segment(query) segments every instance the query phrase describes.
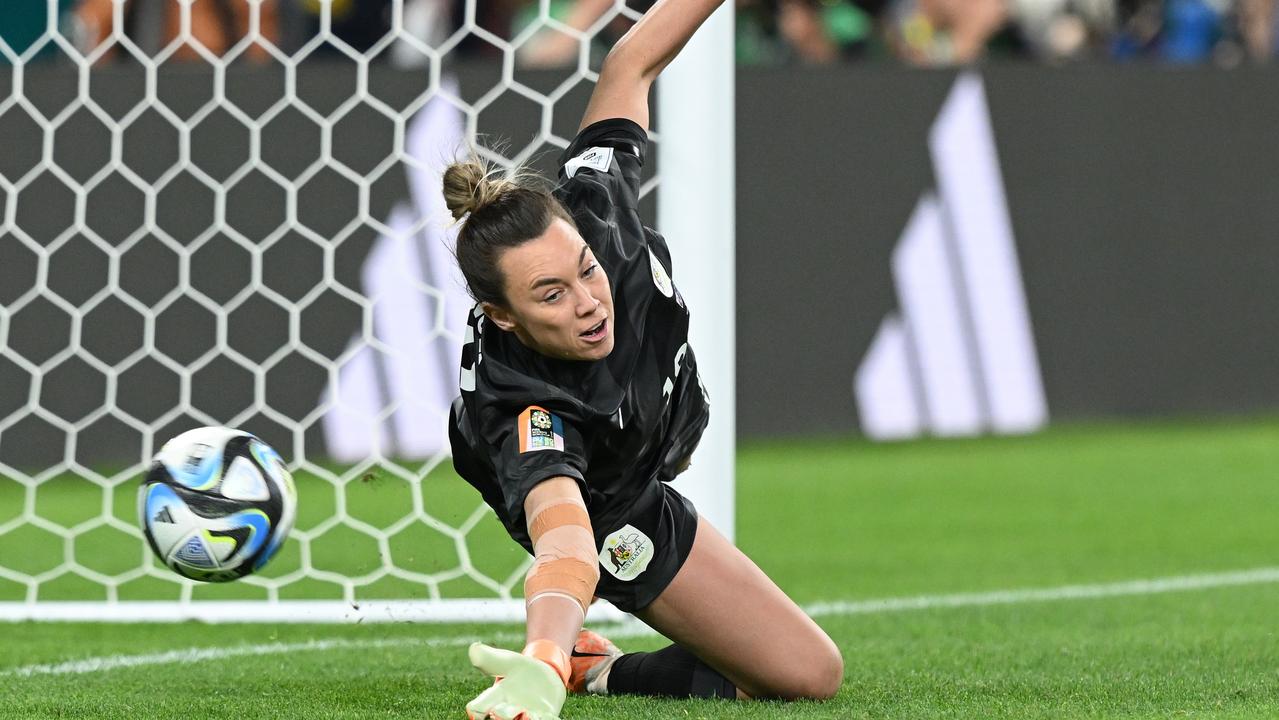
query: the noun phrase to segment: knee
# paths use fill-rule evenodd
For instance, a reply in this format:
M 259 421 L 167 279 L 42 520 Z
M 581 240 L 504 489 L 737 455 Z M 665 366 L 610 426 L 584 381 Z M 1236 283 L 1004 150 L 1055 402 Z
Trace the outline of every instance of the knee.
M 823 648 L 813 654 L 811 670 L 805 683 L 800 687 L 796 699 L 828 700 L 835 696 L 842 684 L 844 673 L 844 665 L 842 656 L 837 647 L 829 638 L 824 638 Z
M 828 700 L 835 696 L 842 684 L 844 673 L 844 665 L 842 657 L 837 647 L 829 638 L 823 635 L 820 642 L 803 654 L 803 660 L 794 664 L 792 672 L 778 679 L 770 694 L 774 697 L 787 700 Z

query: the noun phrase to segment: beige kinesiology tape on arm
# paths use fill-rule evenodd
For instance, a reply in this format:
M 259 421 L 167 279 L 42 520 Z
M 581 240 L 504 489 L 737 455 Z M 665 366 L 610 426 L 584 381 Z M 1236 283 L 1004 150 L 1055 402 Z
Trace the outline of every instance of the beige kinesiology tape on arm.
M 529 531 L 534 547 L 535 560 L 525 579 L 525 598 L 528 605 L 544 597 L 557 596 L 572 599 L 579 604 L 584 614 L 591 603 L 599 576 L 599 571 L 589 517 L 581 498 L 557 498 L 537 506 L 529 515 Z

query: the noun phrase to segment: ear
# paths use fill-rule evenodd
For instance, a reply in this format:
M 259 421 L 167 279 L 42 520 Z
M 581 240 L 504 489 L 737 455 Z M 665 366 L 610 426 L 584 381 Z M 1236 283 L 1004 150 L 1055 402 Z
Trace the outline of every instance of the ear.
M 514 330 L 517 324 L 510 311 L 506 309 L 488 302 L 482 302 L 481 309 L 490 320 L 501 329 L 509 332 Z

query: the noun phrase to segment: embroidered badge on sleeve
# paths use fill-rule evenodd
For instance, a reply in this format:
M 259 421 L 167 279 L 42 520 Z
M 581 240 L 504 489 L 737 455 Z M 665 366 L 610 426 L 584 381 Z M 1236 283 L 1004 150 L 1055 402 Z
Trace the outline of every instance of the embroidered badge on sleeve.
M 544 450 L 564 450 L 563 425 L 559 417 L 538 406 L 529 406 L 518 416 L 519 452 L 523 453 Z

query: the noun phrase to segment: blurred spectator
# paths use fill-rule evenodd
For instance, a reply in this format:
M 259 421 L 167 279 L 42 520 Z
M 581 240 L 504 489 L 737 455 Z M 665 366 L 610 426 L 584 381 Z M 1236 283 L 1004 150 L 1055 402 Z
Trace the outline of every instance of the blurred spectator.
M 1012 17 L 1029 51 L 1041 60 L 1060 61 L 1103 55 L 1109 51 L 1109 43 L 1115 32 L 1116 10 L 1114 0 L 1012 0 Z
M 529 0 L 470 0 L 474 5 L 474 22 L 477 27 L 504 40 L 508 40 L 514 37 L 518 13 L 530 5 Z M 501 58 L 505 51 L 476 33 L 468 33 L 456 47 L 460 56 Z M 467 0 L 453 0 L 453 17 L 461 19 L 466 17 Z M 530 3 L 535 8 L 538 4 L 535 0 Z
M 1122 2 L 1120 7 L 1122 22 L 1113 44 L 1113 55 L 1119 59 L 1154 57 L 1184 63 L 1208 60 L 1222 35 L 1223 19 L 1217 9 L 1209 5 L 1203 0 L 1137 0 L 1133 2 Z
M 1279 0 L 736 0 L 736 58 L 741 64 L 828 63 L 858 58 L 891 56 L 920 67 L 969 63 L 987 56 L 1024 56 L 1051 62 L 1105 58 L 1233 65 L 1247 59 L 1268 63 L 1276 54 L 1279 29 Z M 290 56 L 319 36 L 327 7 L 329 36 L 340 42 L 313 45 L 312 56 L 378 51 L 374 61 L 390 60 L 401 66 L 424 66 L 432 60 L 422 49 L 450 42 L 448 60 L 503 57 L 510 43 L 533 25 L 542 26 L 517 47 L 516 61 L 523 67 L 574 66 L 584 54 L 592 68 L 653 0 L 626 0 L 624 13 L 621 0 L 263 0 L 259 3 L 248 0 L 122 0 L 122 28 L 113 27 L 113 0 L 57 0 L 58 31 L 84 52 L 126 36 L 147 57 L 169 50 L 177 60 L 198 60 L 204 50 L 220 57 L 243 42 L 252 29 L 251 7 L 258 7 L 257 41 L 244 47 L 243 58 L 268 61 L 271 44 Z M 57 55 L 57 43 L 44 36 L 48 6 L 44 0 L 0 0 L 0 39 L 17 55 L 36 45 L 32 58 Z M 190 7 L 190 37 L 180 43 L 183 7 Z M 479 31 L 456 34 L 467 18 Z M 398 26 L 392 14 L 397 4 L 404 9 Z M 129 54 L 116 45 L 104 57 Z M 398 30 L 399 39 L 383 44 L 384 37 Z M 555 22 L 544 23 L 544 12 Z
M 49 4 L 44 0 L 9 0 L 0 4 L 0 38 L 15 56 L 21 56 L 33 47 L 43 36 L 48 25 Z M 64 36 L 74 37 L 72 10 L 76 0 L 58 0 L 57 7 L 58 18 L 57 25 Z M 33 60 L 50 57 L 57 53 L 57 44 L 45 40 L 33 54 Z M 8 62 L 7 56 L 0 53 L 0 65 Z
M 1009 5 L 1007 0 L 898 0 L 890 9 L 888 32 L 891 46 L 899 57 L 912 64 L 929 66 L 971 63 L 981 57 L 989 41 L 1007 24 L 1009 17 Z
M 824 62 L 889 53 L 911 64 L 928 66 L 970 63 L 986 55 L 1025 56 L 1052 62 L 1094 58 L 1146 58 L 1178 63 L 1210 62 L 1231 66 L 1246 57 L 1265 62 L 1276 56 L 1279 18 L 1275 0 L 738 0 L 738 60 L 743 63 Z
M 320 33 L 324 3 L 319 0 L 263 0 L 260 6 L 260 34 L 263 39 L 291 56 Z M 393 0 L 333 0 L 329 5 L 329 34 L 359 54 L 369 51 L 392 30 Z M 250 4 L 244 0 L 202 0 L 191 5 L 191 38 L 215 55 L 223 55 L 246 36 L 250 28 Z M 125 0 L 122 33 L 131 39 L 147 57 L 156 55 L 178 37 L 181 24 L 181 6 L 177 0 Z M 403 0 L 403 30 L 430 46 L 441 44 L 455 28 L 450 10 L 457 0 Z M 84 44 L 91 49 L 112 35 L 112 0 L 83 0 L 76 12 L 88 38 Z M 396 58 L 399 64 L 420 64 L 426 60 L 421 53 L 407 53 L 398 45 L 378 59 Z M 185 42 L 174 51 L 175 60 L 195 60 L 201 56 L 193 45 Z M 245 50 L 245 58 L 266 61 L 270 56 L 264 47 L 255 43 Z M 333 43 L 321 43 L 311 53 L 317 57 L 342 53 Z M 487 8 L 519 0 L 484 1 L 476 7 Z M 501 25 L 501 17 L 491 24 Z
M 778 8 L 778 27 L 780 34 L 797 59 L 809 63 L 824 63 L 864 55 L 873 32 L 873 24 L 869 16 L 854 4 L 845 0 L 780 0 Z
M 737 0 L 736 5 L 735 30 L 735 45 L 736 63 L 746 65 L 773 65 L 782 64 L 789 58 L 778 31 L 776 4 L 759 0 Z
M 533 35 L 521 48 L 519 58 L 528 67 L 551 67 L 569 65 L 577 63 L 582 44 L 579 37 L 555 29 L 547 28 Z M 613 7 L 613 0 L 579 0 L 570 4 L 552 2 L 550 16 L 578 33 L 586 31 Z M 526 27 L 537 19 L 536 13 L 538 8 L 533 4 L 517 19 L 517 23 Z
M 126 36 L 147 56 L 154 56 L 170 46 L 181 34 L 182 20 L 181 5 L 175 0 L 128 0 L 124 3 L 123 28 L 113 28 L 113 0 L 84 0 L 76 12 L 85 31 L 85 48 L 95 48 L 112 37 L 113 31 Z M 244 0 L 204 0 L 190 5 L 190 38 L 178 45 L 172 57 L 179 60 L 198 60 L 201 56 L 193 42 L 209 50 L 213 55 L 222 56 L 246 36 L 250 29 L 250 7 Z M 274 44 L 277 39 L 277 0 L 263 0 L 260 5 L 259 31 L 262 38 Z M 266 60 L 270 56 L 263 47 L 254 42 L 245 52 L 246 57 L 256 60 Z
M 1239 0 L 1239 19 L 1241 33 L 1247 53 L 1255 61 L 1267 61 L 1275 55 L 1275 36 L 1279 26 L 1279 15 L 1276 11 L 1276 0 Z
M 330 33 L 356 51 L 362 53 L 370 49 L 390 31 L 392 26 L 392 0 L 333 0 L 330 6 Z M 283 6 L 289 6 L 291 25 L 285 28 L 285 47 L 292 51 L 300 47 L 320 32 L 323 4 L 318 0 L 280 0 Z M 331 45 L 320 45 L 316 51 L 322 53 L 336 51 Z
M 1113 42 L 1113 54 L 1116 59 L 1153 58 L 1175 63 L 1214 63 L 1231 67 L 1249 57 L 1256 61 L 1268 61 L 1274 57 L 1275 0 L 1131 0 L 1120 4 L 1120 25 Z
M 736 0 L 736 55 L 738 64 L 753 65 L 767 65 L 795 62 L 818 64 L 862 57 L 873 53 L 877 45 L 875 16 L 889 0 Z
M 614 0 L 553 0 L 549 5 L 549 17 L 574 32 L 566 32 L 548 24 L 523 43 L 517 54 L 518 61 L 527 67 L 559 67 L 576 64 L 582 47 L 582 36 L 592 29 L 598 29 L 586 42 L 588 58 L 598 61 L 608 50 L 630 27 L 634 21 L 619 10 L 606 20 L 602 18 L 616 7 Z M 522 7 L 513 15 L 510 36 L 514 37 L 540 19 L 540 4 L 534 0 L 522 2 Z M 643 13 L 653 4 L 653 0 L 633 0 L 625 4 L 634 13 Z
M 817 4 L 806 0 L 780 0 L 777 15 L 777 26 L 780 34 L 794 50 L 797 58 L 810 63 L 828 63 L 839 59 L 839 49 L 834 39 L 828 32 Z
M 330 35 L 359 53 L 367 53 L 393 31 L 393 0 L 333 0 L 330 9 Z M 439 46 L 458 26 L 452 21 L 454 0 L 403 0 L 402 30 L 428 46 Z M 321 32 L 323 4 L 319 0 L 280 0 L 281 46 L 289 53 L 296 52 Z M 418 65 L 426 60 L 422 55 L 404 52 L 399 43 L 391 43 L 392 49 L 388 54 L 378 53 L 375 57 L 380 60 L 390 58 L 400 65 Z M 329 55 L 342 52 L 332 44 L 325 43 L 314 48 L 317 56 Z

